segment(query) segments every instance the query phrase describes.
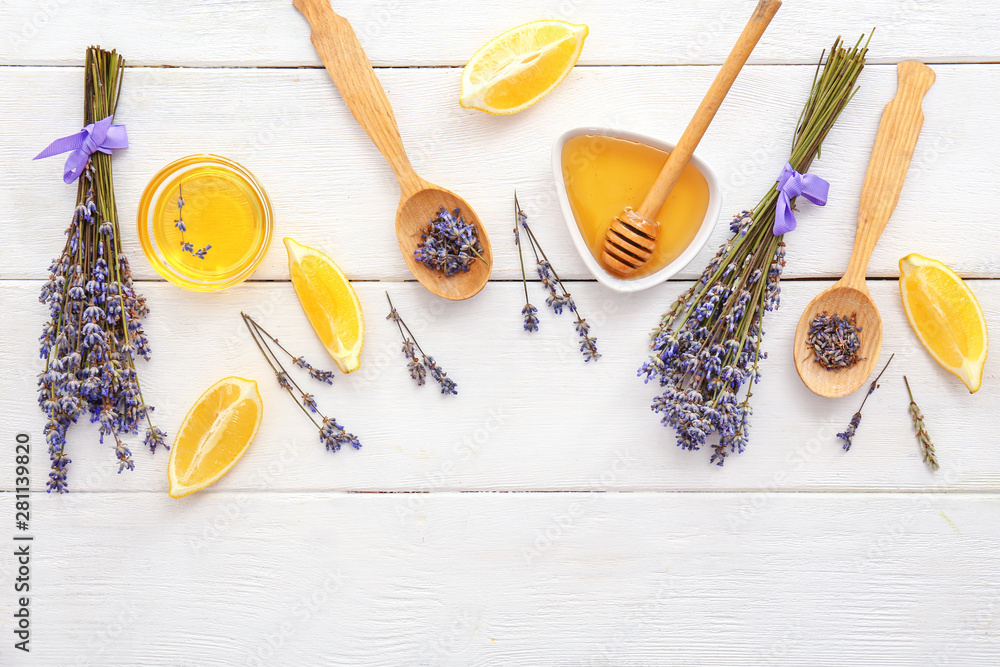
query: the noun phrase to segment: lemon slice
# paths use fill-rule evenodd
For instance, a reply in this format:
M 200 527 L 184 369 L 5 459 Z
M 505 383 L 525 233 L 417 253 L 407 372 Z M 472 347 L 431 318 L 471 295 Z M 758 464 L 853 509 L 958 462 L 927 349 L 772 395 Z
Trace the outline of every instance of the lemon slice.
M 496 115 L 511 114 L 531 106 L 550 92 L 566 77 L 578 60 L 589 31 L 587 25 L 579 25 L 557 20 L 539 20 L 516 27 L 496 37 L 476 52 L 462 72 L 460 105 L 464 108 L 474 108 Z
M 262 401 L 255 381 L 237 377 L 227 377 L 217 382 L 204 392 L 187 413 L 174 441 L 168 465 L 169 495 L 174 498 L 180 498 L 210 485 L 223 476 L 242 456 L 252 441 L 260 426 L 263 408 Z
M 983 312 L 975 296 L 964 281 L 940 261 L 914 253 L 900 259 L 900 289 L 905 312 L 920 341 L 937 362 L 960 378 L 973 394 L 980 388 L 988 347 L 987 326 Z
M 315 332 L 333 359 L 344 374 L 358 370 L 364 341 L 364 322 L 360 302 L 352 286 L 340 268 L 326 255 L 318 250 L 298 243 L 290 238 L 285 238 L 284 242 L 288 253 L 290 278 L 299 300 Z

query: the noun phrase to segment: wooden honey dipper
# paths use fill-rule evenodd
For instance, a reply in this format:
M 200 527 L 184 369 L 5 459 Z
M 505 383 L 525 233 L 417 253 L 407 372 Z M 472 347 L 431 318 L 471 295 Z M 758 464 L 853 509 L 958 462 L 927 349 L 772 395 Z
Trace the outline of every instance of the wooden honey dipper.
M 721 68 L 679 141 L 671 152 L 637 211 L 628 206 L 614 219 L 605 236 L 601 257 L 602 263 L 607 270 L 620 277 L 629 277 L 650 261 L 655 248 L 659 225 L 654 219 L 665 202 L 743 66 L 781 4 L 781 0 L 760 0 L 739 38 Z

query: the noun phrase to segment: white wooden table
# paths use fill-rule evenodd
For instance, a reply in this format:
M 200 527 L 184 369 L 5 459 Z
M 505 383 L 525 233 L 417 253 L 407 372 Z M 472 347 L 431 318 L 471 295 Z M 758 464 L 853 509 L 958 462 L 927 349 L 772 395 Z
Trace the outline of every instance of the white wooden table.
M 548 152 L 556 135 L 573 125 L 611 125 L 676 139 L 754 5 L 748 0 L 607 3 L 595 0 L 334 3 L 353 22 L 387 92 L 416 170 L 467 197 L 489 228 L 496 255 L 493 281 L 471 302 L 445 303 L 410 279 L 391 226 L 398 194 L 392 174 L 347 111 L 309 43 L 307 22 L 285 1 L 126 3 L 12 0 L 0 4 L 0 199 L 5 241 L 0 247 L 0 389 L 0 664 L 91 665 L 464 664 L 841 664 L 995 665 L 999 663 L 1000 383 L 994 357 L 975 396 L 933 361 L 913 336 L 899 303 L 897 260 L 912 251 L 940 258 L 969 280 L 996 335 L 1000 333 L 1000 222 L 996 182 L 1000 161 L 1000 6 L 976 0 L 786 2 L 746 67 L 698 151 L 721 175 L 726 215 L 754 205 L 780 170 L 821 49 L 878 26 L 859 93 L 833 131 L 813 169 L 831 181 L 830 205 L 805 207 L 789 243 L 782 309 L 768 316 L 765 361 L 748 451 L 720 468 L 708 464 L 708 452 L 683 452 L 648 407 L 656 390 L 636 378 L 652 325 L 728 234 L 721 224 L 708 248 L 677 280 L 627 298 L 593 283 L 573 249 L 557 208 Z M 118 48 L 128 61 L 118 119 L 127 124 L 132 146 L 115 157 L 115 181 L 128 255 L 153 312 L 146 323 L 155 358 L 139 365 L 141 382 L 162 426 L 171 434 L 204 387 L 231 373 L 259 379 L 266 409 L 262 430 L 243 460 L 217 485 L 178 502 L 167 497 L 166 455 L 135 448 L 136 471 L 120 475 L 89 423 L 72 428 L 70 495 L 43 493 L 48 468 L 35 392 L 38 335 L 46 314 L 35 299 L 71 214 L 75 188 L 61 184 L 61 160 L 29 161 L 51 139 L 79 129 L 85 46 Z M 900 203 L 871 261 L 869 284 L 886 323 L 883 354 L 897 357 L 867 408 L 851 453 L 836 440 L 862 397 L 825 401 L 807 392 L 793 370 L 789 344 L 803 305 L 847 266 L 863 175 L 883 105 L 895 94 L 895 63 L 906 58 L 932 63 L 938 80 L 925 98 L 926 121 Z M 142 256 L 134 231 L 137 202 L 145 183 L 163 164 L 196 151 L 226 155 L 253 170 L 273 198 L 278 240 L 253 280 L 223 293 L 195 295 L 160 280 Z M 283 235 L 326 250 L 354 280 L 368 320 L 362 370 L 315 391 L 320 402 L 363 440 L 363 450 L 328 453 L 269 374 L 237 316 L 244 309 L 307 358 L 325 358 L 287 280 Z M 590 25 L 581 63 L 552 95 L 524 113 L 495 118 L 457 106 L 461 66 L 484 41 L 519 23 L 550 16 Z M 595 329 L 603 359 L 584 365 L 568 318 L 542 313 L 542 331 L 530 337 L 521 328 L 522 289 L 510 228 L 515 187 L 538 236 Z M 31 654 L 14 650 L 14 438 L 32 436 Z M 460 385 L 457 398 L 412 384 L 383 303 L 387 289 L 421 340 Z M 942 461 L 937 476 L 923 466 L 907 413 L 903 373 L 911 380 Z

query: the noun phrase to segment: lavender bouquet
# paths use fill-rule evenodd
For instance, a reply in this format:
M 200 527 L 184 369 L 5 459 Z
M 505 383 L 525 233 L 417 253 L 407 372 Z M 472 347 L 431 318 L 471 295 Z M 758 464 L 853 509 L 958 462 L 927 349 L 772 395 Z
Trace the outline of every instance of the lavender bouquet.
M 39 377 L 39 404 L 48 421 L 44 430 L 52 465 L 46 489 L 62 493 L 67 490 L 67 467 L 71 461 L 66 452 L 67 429 L 83 414 L 89 414 L 91 422 L 99 423 L 100 440 L 111 437 L 120 472 L 134 469 L 132 454 L 120 436 L 145 430 L 145 443 L 152 450 L 165 443 L 166 434 L 154 425 L 149 417 L 153 408 L 145 403 L 138 381 L 134 360 L 137 355 L 149 359 L 150 349 L 140 321 L 149 313 L 144 298 L 134 290 L 128 260 L 122 252 L 112 179 L 110 150 L 87 153 L 78 148 L 67 162 L 67 183 L 78 177 L 76 206 L 62 253 L 51 263 L 49 276 L 38 299 L 49 308 L 50 320 L 42 327 L 40 354 L 46 365 Z M 85 132 L 89 133 L 104 120 L 106 129 L 117 107 L 124 62 L 118 53 L 93 47 L 87 50 L 85 74 Z
M 807 173 L 827 134 L 857 90 L 855 83 L 865 63 L 867 44 L 861 47 L 862 36 L 852 49 L 843 47 L 838 37 L 824 64 L 822 55 L 809 97 L 797 125 L 791 155 L 782 175 L 753 210 L 737 214 L 730 223 L 732 236 L 721 248 L 696 282 L 677 299 L 652 333 L 652 354 L 637 372 L 648 382 L 655 379 L 664 391 L 654 399 L 651 409 L 662 416 L 662 424 L 675 428 L 679 447 L 698 451 L 713 433 L 718 435 L 710 461 L 722 466 L 727 455 L 743 452 L 747 443 L 753 383 L 760 380 L 759 362 L 767 356 L 761 349 L 764 313 L 779 308 L 780 279 L 785 262 L 784 232 L 794 229 L 793 207 L 796 196 L 804 195 L 817 203 L 825 203 L 825 182 Z M 746 392 L 741 401 L 739 394 L 746 384 Z

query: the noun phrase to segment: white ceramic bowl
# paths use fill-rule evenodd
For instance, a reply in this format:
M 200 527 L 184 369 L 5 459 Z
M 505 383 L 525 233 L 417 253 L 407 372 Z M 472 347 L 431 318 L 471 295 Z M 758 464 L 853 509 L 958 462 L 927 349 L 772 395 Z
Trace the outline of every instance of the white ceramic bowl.
M 561 209 L 571 236 L 580 255 L 591 272 L 599 282 L 617 291 L 624 292 L 635 292 L 658 285 L 676 274 L 691 262 L 708 241 L 717 223 L 721 209 L 721 194 L 718 179 L 709 166 L 695 154 L 689 162 L 705 177 L 709 190 L 709 200 L 706 213 L 700 228 L 687 248 L 672 262 L 655 273 L 640 278 L 629 280 L 617 277 L 605 270 L 591 252 L 579 228 L 571 207 L 563 176 L 562 165 L 562 154 L 565 143 L 570 139 L 582 135 L 592 135 L 623 139 L 643 144 L 668 152 L 674 150 L 674 145 L 645 135 L 617 129 L 596 127 L 581 127 L 565 131 L 555 142 L 552 153 L 553 170 Z

